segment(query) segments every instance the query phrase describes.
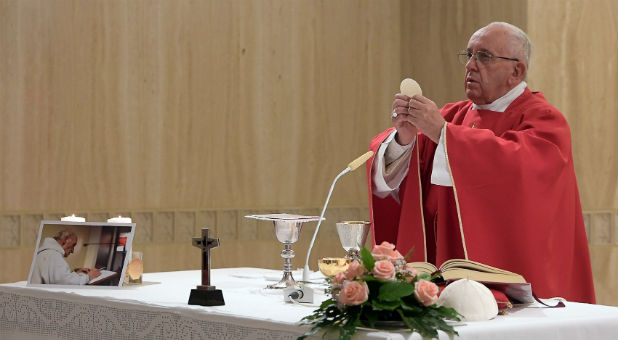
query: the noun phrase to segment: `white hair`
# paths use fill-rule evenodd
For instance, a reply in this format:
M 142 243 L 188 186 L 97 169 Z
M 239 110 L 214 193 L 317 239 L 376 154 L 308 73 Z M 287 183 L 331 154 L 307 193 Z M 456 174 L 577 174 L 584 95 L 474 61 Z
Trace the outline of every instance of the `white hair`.
M 76 238 L 77 240 L 77 236 L 73 231 L 65 229 L 57 233 L 53 238 L 58 241 L 62 242 L 67 239 L 70 238 Z
M 523 30 L 516 26 L 509 23 L 503 22 L 493 22 L 486 26 L 487 27 L 494 25 L 501 26 L 508 28 L 512 32 L 513 44 L 517 51 L 522 54 L 527 70 L 530 64 L 530 59 L 532 51 L 532 44 L 528 36 Z

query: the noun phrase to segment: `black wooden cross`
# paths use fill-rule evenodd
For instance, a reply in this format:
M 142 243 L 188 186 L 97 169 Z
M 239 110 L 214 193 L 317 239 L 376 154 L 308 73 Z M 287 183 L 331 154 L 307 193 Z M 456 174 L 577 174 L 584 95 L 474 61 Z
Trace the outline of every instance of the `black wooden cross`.
M 202 249 L 202 268 L 201 272 L 202 280 L 201 285 L 198 285 L 196 290 L 192 288 L 188 303 L 192 305 L 216 306 L 225 304 L 221 290 L 215 289 L 215 286 L 211 286 L 210 275 L 210 250 L 214 248 L 219 247 L 220 243 L 218 238 L 209 238 L 209 228 L 202 228 L 202 233 L 201 237 L 192 238 L 192 245 Z
M 214 289 L 215 287 L 210 285 L 210 270 L 211 266 L 210 259 L 210 251 L 211 249 L 219 247 L 220 243 L 218 238 L 209 238 L 209 228 L 202 228 L 202 237 L 197 237 L 192 239 L 192 245 L 202 249 L 202 285 L 197 287 L 200 289 Z

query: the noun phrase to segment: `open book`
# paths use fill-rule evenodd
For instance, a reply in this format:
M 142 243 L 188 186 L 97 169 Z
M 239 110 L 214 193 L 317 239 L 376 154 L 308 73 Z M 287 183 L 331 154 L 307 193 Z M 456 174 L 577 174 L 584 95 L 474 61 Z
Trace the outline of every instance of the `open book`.
M 426 273 L 431 275 L 435 272 L 439 271 L 444 279 L 447 280 L 466 278 L 477 281 L 489 282 L 512 283 L 527 283 L 523 276 L 512 272 L 490 266 L 485 264 L 463 259 L 451 259 L 444 262 L 438 270 L 432 263 L 422 262 L 413 262 L 412 266 L 416 269 L 418 273 Z
M 101 268 L 99 276 L 92 279 L 87 283 L 90 285 L 96 285 L 104 282 L 108 280 L 109 279 L 115 278 L 118 274 L 117 272 L 106 270 L 102 270 Z
M 512 272 L 469 260 L 461 259 L 451 259 L 444 262 L 438 270 L 432 263 L 422 262 L 413 262 L 412 265 L 418 273 L 425 273 L 430 275 L 436 272 L 440 273 L 444 280 L 449 281 L 465 278 L 481 282 L 488 288 L 503 292 L 507 296 L 515 303 L 532 303 L 536 300 L 532 292 L 531 284 L 526 282 L 523 276 Z

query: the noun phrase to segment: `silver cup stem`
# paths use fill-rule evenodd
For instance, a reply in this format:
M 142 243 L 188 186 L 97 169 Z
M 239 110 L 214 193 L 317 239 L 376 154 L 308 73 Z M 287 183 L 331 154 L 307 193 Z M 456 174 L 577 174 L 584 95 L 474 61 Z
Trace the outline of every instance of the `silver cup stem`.
M 267 288 L 274 289 L 283 289 L 290 286 L 298 286 L 298 284 L 293 277 L 292 270 L 292 260 L 295 256 L 294 252 L 291 248 L 291 243 L 284 243 L 284 249 L 281 253 L 281 257 L 284 258 L 283 272 L 283 276 L 281 280 L 274 284 L 268 285 Z

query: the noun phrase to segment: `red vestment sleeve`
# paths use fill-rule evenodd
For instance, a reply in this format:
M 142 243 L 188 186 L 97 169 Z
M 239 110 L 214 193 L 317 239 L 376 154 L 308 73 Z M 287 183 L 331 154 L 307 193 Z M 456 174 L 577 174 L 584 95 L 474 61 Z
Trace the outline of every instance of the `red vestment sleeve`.
M 417 140 L 413 148 L 408 173 L 400 186 L 399 197 L 402 203 L 398 203 L 392 196 L 380 198 L 372 194 L 372 169 L 375 157 L 367 163 L 368 184 L 372 239 L 377 244 L 386 241 L 393 243 L 400 249 L 410 262 L 419 261 L 427 261 L 426 234 L 422 206 L 422 196 L 419 163 L 419 144 Z M 369 149 L 376 154 L 381 144 L 394 129 L 390 128 L 377 136 L 371 141 Z M 405 226 L 404 230 L 400 230 L 401 225 Z M 419 139 L 425 137 L 419 135 Z M 401 209 L 402 205 L 407 209 Z M 408 195 L 407 191 L 413 193 Z

